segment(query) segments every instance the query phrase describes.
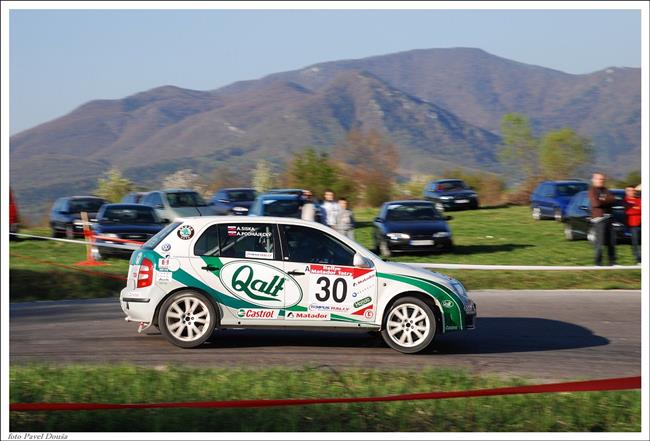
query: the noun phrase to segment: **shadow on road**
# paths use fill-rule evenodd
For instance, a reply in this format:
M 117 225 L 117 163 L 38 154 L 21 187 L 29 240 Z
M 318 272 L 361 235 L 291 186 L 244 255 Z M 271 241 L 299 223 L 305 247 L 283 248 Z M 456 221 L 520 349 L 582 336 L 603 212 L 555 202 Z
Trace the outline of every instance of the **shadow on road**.
M 480 354 L 525 352 L 594 347 L 609 344 L 609 340 L 594 334 L 588 329 L 581 326 L 561 321 L 537 318 L 509 318 L 486 317 L 477 319 L 477 330 L 448 334 L 440 336 L 434 346 L 434 352 L 441 354 Z M 303 347 L 349 347 L 370 348 L 386 346 L 380 337 L 366 332 L 323 332 L 280 330 L 224 330 L 215 332 L 211 342 L 203 346 L 202 349 L 219 348 L 290 346 Z

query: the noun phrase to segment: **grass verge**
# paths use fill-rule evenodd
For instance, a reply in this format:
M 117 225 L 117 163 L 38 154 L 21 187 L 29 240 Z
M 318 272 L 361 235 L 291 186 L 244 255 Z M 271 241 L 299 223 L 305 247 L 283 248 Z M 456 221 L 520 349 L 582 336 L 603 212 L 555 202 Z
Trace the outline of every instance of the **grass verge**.
M 635 391 L 601 392 L 503 396 L 477 398 L 383 403 L 337 404 L 261 409 L 163 409 L 33 413 L 10 412 L 10 430 L 36 432 L 53 431 L 394 431 L 640 431 L 640 391 Z M 304 398 L 385 395 L 420 392 L 475 389 L 526 384 L 525 380 L 472 375 L 456 370 L 429 369 L 413 371 L 347 369 L 338 371 L 324 367 L 245 369 L 166 367 L 157 369 L 137 367 L 131 365 L 101 366 L 74 365 L 62 367 L 38 365 L 18 365 L 10 368 L 10 402 L 103 402 L 118 403 L 174 401 L 199 401 L 268 398 Z

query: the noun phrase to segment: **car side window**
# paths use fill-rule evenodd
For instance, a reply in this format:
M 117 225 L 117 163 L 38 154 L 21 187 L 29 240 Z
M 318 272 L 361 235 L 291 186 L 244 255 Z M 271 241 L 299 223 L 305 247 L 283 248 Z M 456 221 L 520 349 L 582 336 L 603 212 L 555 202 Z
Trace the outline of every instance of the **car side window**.
M 352 266 L 354 257 L 355 251 L 337 239 L 319 230 L 308 227 L 296 225 L 283 225 L 281 226 L 287 246 L 285 260 L 295 262 L 337 265 Z
M 234 258 L 267 259 L 271 260 L 277 259 L 277 253 L 276 240 L 274 232 L 274 226 L 270 224 L 255 224 L 234 223 L 232 224 L 219 224 L 217 228 L 219 240 L 219 257 Z
M 194 247 L 194 255 L 199 256 L 211 256 L 218 257 L 220 254 L 219 240 L 219 236 L 218 229 L 219 225 L 212 225 L 200 236 L 196 243 Z
M 163 202 L 161 197 L 159 193 L 154 193 L 152 196 L 152 203 L 154 206 L 157 205 L 163 205 Z

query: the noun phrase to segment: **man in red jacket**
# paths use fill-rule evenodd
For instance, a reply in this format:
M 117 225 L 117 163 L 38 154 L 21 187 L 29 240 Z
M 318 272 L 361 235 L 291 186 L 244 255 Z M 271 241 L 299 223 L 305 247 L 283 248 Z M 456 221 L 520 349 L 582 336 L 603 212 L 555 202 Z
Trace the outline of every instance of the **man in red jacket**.
M 637 196 L 637 193 L 635 187 L 630 185 L 626 187 L 625 192 L 626 193 L 625 197 L 626 207 L 625 212 L 628 226 L 631 236 L 632 251 L 637 263 L 641 262 L 640 244 L 641 208 L 641 198 Z

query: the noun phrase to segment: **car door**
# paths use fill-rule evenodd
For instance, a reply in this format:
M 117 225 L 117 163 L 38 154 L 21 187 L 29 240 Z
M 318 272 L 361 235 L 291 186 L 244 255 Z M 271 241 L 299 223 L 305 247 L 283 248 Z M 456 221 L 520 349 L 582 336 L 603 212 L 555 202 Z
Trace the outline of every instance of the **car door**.
M 218 300 L 223 310 L 222 325 L 270 325 L 269 321 L 283 320 L 284 307 L 295 305 L 300 302 L 302 295 L 299 284 L 284 272 L 280 253 L 277 229 L 273 223 L 244 223 L 231 222 L 212 224 L 201 233 L 194 246 L 191 259 L 193 270 L 204 283 L 217 293 Z
M 283 246 L 284 271 L 297 280 L 303 290 L 303 298 L 298 304 L 287 309 L 285 316 L 285 325 L 314 325 L 315 320 L 321 326 L 357 326 L 364 323 L 374 323 L 375 319 L 377 294 L 377 280 L 375 268 L 361 268 L 353 266 L 355 250 L 341 240 L 319 229 L 301 225 L 279 224 L 279 228 Z
M 553 216 L 554 214 L 554 203 L 553 199 L 554 193 L 554 188 L 553 184 L 547 183 L 542 186 L 540 202 L 540 207 L 542 215 L 546 217 Z

